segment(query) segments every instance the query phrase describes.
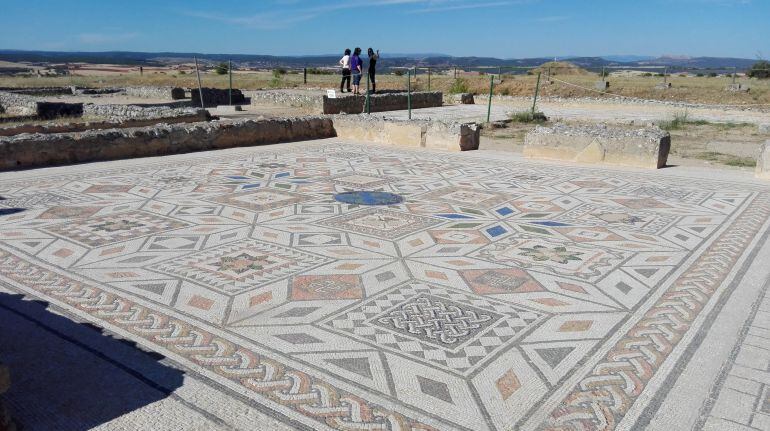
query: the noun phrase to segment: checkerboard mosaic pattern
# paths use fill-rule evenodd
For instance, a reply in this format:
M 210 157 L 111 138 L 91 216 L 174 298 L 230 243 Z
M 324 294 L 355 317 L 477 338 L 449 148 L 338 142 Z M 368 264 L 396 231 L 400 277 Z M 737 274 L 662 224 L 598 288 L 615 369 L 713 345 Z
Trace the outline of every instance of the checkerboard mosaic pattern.
M 753 250 L 770 213 L 770 192 L 761 186 L 612 171 L 485 160 L 471 156 L 330 143 L 290 149 L 231 152 L 227 157 L 188 156 L 172 162 L 42 176 L 32 181 L 0 181 L 1 204 L 25 209 L 0 218 L 0 279 L 11 288 L 57 304 L 80 317 L 175 355 L 190 373 L 202 369 L 275 412 L 276 416 L 319 428 L 359 430 L 565 430 L 620 429 L 629 410 L 657 389 L 650 381 L 665 371 L 673 350 L 697 325 L 699 313 L 722 294 L 741 258 Z M 365 207 L 337 202 L 333 194 L 352 190 L 374 190 L 400 194 L 405 202 L 387 207 Z

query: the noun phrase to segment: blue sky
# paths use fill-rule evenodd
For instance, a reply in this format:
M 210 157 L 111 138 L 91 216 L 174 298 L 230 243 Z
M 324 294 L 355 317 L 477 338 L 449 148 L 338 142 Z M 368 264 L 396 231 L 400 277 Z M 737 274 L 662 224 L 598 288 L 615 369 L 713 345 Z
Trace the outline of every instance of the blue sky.
M 335 53 L 347 47 L 372 46 L 391 53 L 440 53 L 515 58 L 549 56 L 625 54 L 656 55 L 730 56 L 754 58 L 758 55 L 770 56 L 770 0 L 623 0 L 599 1 L 555 0 L 209 0 L 0 0 L 0 49 L 103 51 L 107 50 L 298 55 Z

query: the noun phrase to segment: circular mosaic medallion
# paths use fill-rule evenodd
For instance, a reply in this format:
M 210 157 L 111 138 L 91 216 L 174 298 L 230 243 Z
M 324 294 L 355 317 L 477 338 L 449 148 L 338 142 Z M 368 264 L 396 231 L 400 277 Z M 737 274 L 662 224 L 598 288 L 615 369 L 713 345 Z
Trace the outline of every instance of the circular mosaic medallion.
M 388 205 L 394 205 L 402 203 L 404 200 L 402 196 L 396 194 L 384 192 L 354 191 L 356 192 L 349 192 L 339 193 L 334 196 L 336 201 L 349 204 L 365 205 L 369 206 Z

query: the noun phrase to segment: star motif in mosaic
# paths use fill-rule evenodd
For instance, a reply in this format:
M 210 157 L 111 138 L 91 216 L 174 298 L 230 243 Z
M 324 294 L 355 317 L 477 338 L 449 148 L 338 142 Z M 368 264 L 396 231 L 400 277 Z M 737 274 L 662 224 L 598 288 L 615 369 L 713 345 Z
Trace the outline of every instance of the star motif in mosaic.
M 329 261 L 326 258 L 298 250 L 258 241 L 241 241 L 196 253 L 152 266 L 151 269 L 184 278 L 227 293 L 238 293 L 315 267 Z
M 250 192 L 223 195 L 213 199 L 214 202 L 255 211 L 264 211 L 293 205 L 308 200 L 306 196 L 292 192 L 269 189 L 264 189 Z
M 679 359 L 708 317 L 702 314 L 734 291 L 730 283 L 765 232 L 770 210 L 770 191 L 750 184 L 673 177 L 657 172 L 648 174 L 485 159 L 466 155 L 347 144 L 331 140 L 319 145 L 308 143 L 181 156 L 159 162 L 142 160 L 69 171 L 65 174 L 37 173 L 35 179 L 0 179 L 1 209 L 22 208 L 15 213 L 0 213 L 0 274 L 8 288 L 61 306 L 79 320 L 90 321 L 158 352 L 173 351 L 180 368 L 216 382 L 216 391 L 236 394 L 268 412 L 314 429 L 365 430 L 574 430 L 616 429 L 630 411 L 644 411 Z M 362 207 L 336 201 L 333 195 L 347 190 L 392 191 L 405 199 L 391 206 Z
M 434 218 L 411 214 L 399 211 L 379 208 L 373 208 L 347 214 L 322 221 L 320 225 L 334 228 L 345 231 L 350 231 L 386 239 L 396 239 L 421 230 L 441 224 L 442 222 Z
M 79 219 L 68 223 L 47 227 L 46 231 L 89 246 L 100 246 L 123 241 L 152 234 L 161 233 L 185 227 L 189 225 L 188 223 L 154 214 L 140 211 L 108 215 L 100 217 L 85 219 Z

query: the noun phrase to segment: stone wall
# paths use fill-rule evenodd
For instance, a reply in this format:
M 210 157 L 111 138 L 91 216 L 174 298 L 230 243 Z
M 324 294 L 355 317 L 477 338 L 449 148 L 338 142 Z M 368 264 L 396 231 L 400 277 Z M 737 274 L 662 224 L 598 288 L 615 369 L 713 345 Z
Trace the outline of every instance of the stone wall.
M 161 123 L 171 124 L 209 121 L 211 118 L 207 110 L 203 109 L 197 109 L 188 114 L 186 113 L 171 117 L 164 117 L 149 119 L 130 119 L 119 121 L 106 121 L 86 122 L 59 124 L 38 125 L 34 124 L 9 127 L 0 127 L 0 136 L 12 136 L 24 133 L 37 133 L 46 134 L 76 132 L 82 132 L 90 130 L 98 130 L 124 128 L 143 127 Z
M 323 113 L 323 98 L 315 94 L 305 94 L 290 90 L 260 90 L 258 91 L 243 91 L 244 95 L 249 98 L 252 105 L 269 105 L 286 106 L 300 108 L 305 108 L 319 113 Z
M 437 121 L 400 120 L 378 118 L 365 115 L 336 115 L 334 119 L 334 127 L 338 137 L 344 139 L 404 147 L 437 149 L 449 151 L 462 151 L 475 150 L 479 148 L 480 128 L 477 124 L 444 123 Z
M 563 124 L 558 124 L 553 127 L 537 127 L 526 135 L 523 153 L 524 157 L 562 160 L 594 164 L 607 164 L 656 169 L 665 167 L 670 149 L 671 136 L 657 127 L 633 130 L 603 126 L 571 126 Z
M 109 104 L 105 105 L 87 104 L 83 108 L 83 115 L 102 118 L 112 121 L 121 121 L 130 119 L 143 120 L 180 117 L 182 116 L 199 115 L 199 108 L 184 107 L 178 108 L 160 105 L 129 105 Z
M 323 114 L 359 114 L 365 112 L 366 96 L 350 96 L 335 98 L 329 98 L 323 95 Z M 407 93 L 388 93 L 384 94 L 375 94 L 370 96 L 370 104 L 371 112 L 380 112 L 402 110 L 408 109 L 408 100 Z M 415 109 L 443 106 L 443 94 L 440 92 L 417 92 L 411 94 L 412 108 Z
M 757 161 L 756 171 L 756 177 L 761 179 L 770 180 L 770 139 L 762 145 Z
M 320 139 L 334 137 L 335 132 L 331 118 L 306 117 L 289 119 L 252 121 L 244 120 L 229 122 L 209 122 L 124 129 L 92 130 L 80 133 L 40 134 L 28 134 L 9 137 L 0 137 L 0 170 L 7 170 L 139 157 L 153 156 L 285 142 Z
M 13 115 L 37 115 L 37 103 L 39 99 L 33 96 L 25 95 L 12 92 L 0 91 L 0 105 L 6 113 Z
M 202 90 L 205 107 L 215 107 L 221 105 L 230 105 L 228 89 L 203 88 Z M 237 89 L 232 89 L 232 104 L 244 104 L 246 101 L 245 97 L 241 91 Z M 192 105 L 197 107 L 201 107 L 200 97 L 200 93 L 198 89 L 191 89 Z
M 126 94 L 130 96 L 142 98 L 172 100 L 176 100 L 185 99 L 185 91 L 183 88 L 173 87 L 133 86 L 135 87 L 126 87 L 125 90 Z

